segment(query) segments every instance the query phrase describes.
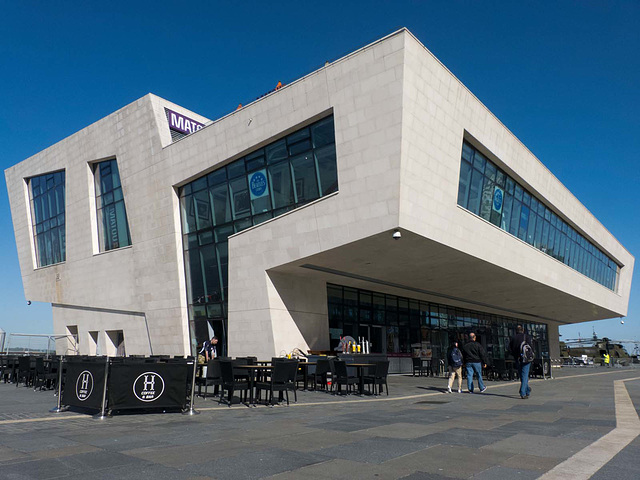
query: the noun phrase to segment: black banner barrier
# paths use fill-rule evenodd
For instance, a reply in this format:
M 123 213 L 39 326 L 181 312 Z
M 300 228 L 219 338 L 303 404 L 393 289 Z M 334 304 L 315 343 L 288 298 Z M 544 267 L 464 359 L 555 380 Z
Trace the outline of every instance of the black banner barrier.
M 105 371 L 106 363 L 91 361 L 87 362 L 81 361 L 72 361 L 66 362 L 66 369 L 62 401 L 62 405 L 80 407 L 100 410 L 102 406 L 102 400 L 105 377 Z
M 108 410 L 135 409 L 178 408 L 186 409 L 187 399 L 187 382 L 190 382 L 190 371 L 186 363 L 152 363 L 132 364 L 122 363 L 112 364 L 108 384 Z

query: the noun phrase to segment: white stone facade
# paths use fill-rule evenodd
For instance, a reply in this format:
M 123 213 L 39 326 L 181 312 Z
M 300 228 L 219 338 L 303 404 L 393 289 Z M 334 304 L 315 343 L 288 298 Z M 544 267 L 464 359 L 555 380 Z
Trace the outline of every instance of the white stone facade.
M 626 315 L 635 259 L 499 120 L 406 30 L 400 30 L 214 122 L 155 96 L 148 95 L 5 171 L 26 299 L 53 303 L 54 333 L 63 334 L 77 326 L 81 353 L 95 353 L 90 332 L 99 332 L 100 352 L 110 353 L 109 332 L 123 330 L 128 354 L 185 354 L 190 348 L 178 187 L 330 113 L 334 115 L 339 192 L 234 235 L 229 240 L 229 354 L 268 357 L 297 348 L 323 350 L 329 347 L 326 282 L 335 283 L 473 309 L 548 324 L 552 357 L 557 351 L 557 325 Z M 462 139 L 469 141 L 621 266 L 617 291 L 612 291 L 457 205 Z M 66 171 L 66 262 L 36 269 L 26 178 L 62 169 Z M 99 254 L 91 162 L 116 157 L 119 166 L 133 245 Z M 172 144 L 164 107 L 208 125 L 200 131 Z M 395 228 L 403 234 L 400 240 L 391 239 Z

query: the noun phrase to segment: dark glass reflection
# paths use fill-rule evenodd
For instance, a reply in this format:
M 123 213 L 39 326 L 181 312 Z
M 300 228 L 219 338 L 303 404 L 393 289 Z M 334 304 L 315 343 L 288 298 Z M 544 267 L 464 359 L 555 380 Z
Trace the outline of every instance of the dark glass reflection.
M 338 190 L 338 185 L 333 117 L 330 116 L 249 154 L 182 187 L 180 193 L 182 226 L 192 346 L 199 345 L 216 333 L 223 348 L 226 344 L 228 257 L 227 240 L 228 236 L 258 224 Z
M 37 266 L 42 267 L 66 261 L 65 214 L 65 171 L 60 171 L 35 177 L 29 179 L 29 186 L 33 233 L 36 251 Z
M 121 183 L 116 160 L 114 159 L 94 164 L 94 170 L 98 232 L 100 251 L 102 252 L 131 245 L 131 241 Z
M 464 141 L 461 162 L 458 196 L 458 204 L 583 274 L 615 292 L 619 268 L 615 262 L 548 208 L 538 199 L 499 169 L 481 153 L 468 143 Z
M 467 342 L 469 332 L 475 332 L 492 360 L 501 360 L 509 358 L 507 351 L 510 337 L 515 334 L 515 328 L 519 323 L 533 339 L 534 349 L 538 358 L 547 358 L 549 350 L 547 325 L 439 304 L 336 285 L 327 284 L 327 292 L 330 339 L 331 350 L 337 346 L 341 336 L 363 337 L 371 342 L 371 352 L 410 356 L 415 349 L 431 350 L 434 359 L 444 359 L 451 340 Z

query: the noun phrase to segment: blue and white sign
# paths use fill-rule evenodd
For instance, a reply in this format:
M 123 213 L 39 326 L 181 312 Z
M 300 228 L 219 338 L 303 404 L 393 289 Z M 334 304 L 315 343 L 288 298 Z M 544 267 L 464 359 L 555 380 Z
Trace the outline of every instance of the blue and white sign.
M 266 173 L 266 169 L 263 169 L 249 174 L 248 179 L 250 192 L 250 196 L 251 200 L 253 200 L 264 197 L 269 195 Z
M 504 192 L 500 187 L 496 186 L 494 189 L 493 200 L 493 210 L 497 212 L 497 213 L 501 213 L 502 211 L 503 206 Z

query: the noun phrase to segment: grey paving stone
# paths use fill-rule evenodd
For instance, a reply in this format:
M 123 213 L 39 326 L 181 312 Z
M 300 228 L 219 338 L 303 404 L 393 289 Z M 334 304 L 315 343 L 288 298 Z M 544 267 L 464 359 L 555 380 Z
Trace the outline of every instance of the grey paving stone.
M 423 472 L 418 471 L 406 476 L 400 477 L 403 480 L 449 480 L 453 477 L 450 477 L 439 475 L 433 473 L 429 473 Z
M 281 449 L 303 452 L 311 452 L 315 451 L 322 454 L 321 449 L 333 447 L 337 445 L 347 444 L 361 440 L 363 436 L 361 432 L 351 433 L 353 432 L 338 432 L 319 431 L 315 432 L 288 435 L 284 437 L 279 437 L 276 443 L 272 437 L 257 440 L 251 443 L 264 448 L 272 447 L 275 443 Z
M 2 465 L 0 472 L 2 478 L 9 479 L 19 479 L 40 480 L 66 477 L 80 472 L 76 465 L 70 465 L 60 459 L 45 459 L 41 460 L 35 460 L 24 462 Z
M 574 439 L 578 439 L 587 441 L 591 443 L 597 440 L 611 431 L 614 427 L 593 427 L 588 426 L 584 427 L 578 427 L 577 429 L 569 431 L 560 435 L 560 438 Z
M 15 461 L 15 460 L 29 458 L 29 455 L 23 452 L 14 449 L 7 446 L 0 446 L 0 462 Z
M 450 477 L 459 478 L 468 478 L 508 459 L 513 454 L 505 452 L 485 451 L 462 446 L 446 445 L 438 445 L 398 458 L 387 461 L 383 465 L 408 469 Z
M 138 480 L 141 478 L 147 478 L 155 480 L 196 480 L 214 479 L 217 477 L 209 476 L 201 476 L 195 477 L 191 472 L 187 472 L 161 465 L 147 463 L 139 466 L 138 468 L 132 469 L 126 465 L 98 471 L 92 471 L 89 475 L 85 472 L 65 477 L 65 480 L 87 480 L 88 476 L 92 480 Z
M 148 447 L 131 450 L 123 453 L 146 461 L 153 462 L 172 467 L 183 467 L 190 464 L 200 464 L 209 462 L 220 458 L 236 456 L 243 453 L 246 454 L 251 452 L 265 449 L 264 445 L 253 445 L 233 440 L 228 441 L 202 442 L 198 444 L 163 447 L 158 448 L 154 447 Z
M 78 445 L 77 442 L 58 436 L 49 435 L 40 433 L 29 433 L 7 436 L 0 436 L 0 443 L 14 450 L 27 453 L 36 451 L 63 447 L 68 446 Z
M 532 421 L 515 421 L 495 428 L 494 431 L 499 432 L 506 437 L 518 434 L 542 435 L 552 437 L 558 437 L 565 434 L 573 430 L 577 430 L 581 427 L 577 425 L 572 425 L 553 423 L 543 423 Z
M 540 435 L 522 434 L 512 435 L 507 439 L 482 447 L 481 450 L 488 450 L 505 452 L 509 452 L 515 454 L 525 454 L 566 459 L 576 453 L 591 442 L 575 439 L 571 441 L 567 441 L 567 439 Z
M 541 472 L 546 472 L 554 467 L 563 460 L 556 458 L 546 457 L 524 454 L 516 454 L 499 463 L 503 466 L 515 469 L 522 469 Z
M 380 480 L 395 480 L 399 478 L 405 478 L 409 471 L 377 464 L 370 464 L 341 459 L 335 459 L 323 462 L 267 477 L 270 480 L 288 480 L 311 479 L 334 480 L 334 479 L 367 480 L 373 479 Z
M 474 480 L 517 480 L 521 479 L 524 480 L 535 479 L 539 477 L 540 473 L 535 471 L 511 468 L 502 466 L 494 466 L 471 477 Z
M 618 480 L 638 480 L 640 476 L 639 470 L 637 465 L 630 468 L 607 464 L 591 477 L 591 480 L 609 480 L 613 479 Z
M 318 452 L 325 456 L 335 458 L 339 458 L 366 463 L 382 463 L 388 460 L 418 451 L 434 444 L 426 440 L 421 442 L 392 438 L 373 437 L 352 443 L 323 449 Z
M 64 457 L 60 457 L 61 461 L 73 466 L 80 471 L 89 471 L 105 469 L 121 466 L 126 466 L 135 468 L 146 463 L 136 458 L 118 453 L 101 450 L 98 451 L 72 455 Z
M 610 419 L 598 419 L 586 417 L 580 419 L 574 418 L 568 418 L 564 417 L 560 418 L 556 421 L 557 424 L 562 425 L 575 426 L 575 425 L 583 427 L 586 426 L 605 427 L 616 428 L 616 422 L 615 417 Z
M 431 444 L 458 445 L 477 448 L 503 440 L 509 436 L 504 434 L 503 432 L 453 428 L 448 430 L 415 439 L 418 442 L 426 442 Z
M 416 423 L 394 423 L 391 424 L 380 426 L 358 431 L 357 435 L 367 435 L 384 437 L 402 439 L 414 439 L 420 437 L 424 437 L 428 435 L 440 432 L 447 429 L 447 426 L 441 423 L 422 424 Z
M 298 469 L 304 466 L 327 461 L 326 457 L 312 454 L 275 449 L 255 451 L 233 457 L 227 457 L 205 463 L 185 465 L 184 470 L 198 475 L 212 475 L 225 480 L 246 480 L 257 479 L 270 476 L 275 474 Z
M 315 428 L 319 428 L 327 430 L 331 430 L 347 432 L 356 432 L 360 430 L 363 430 L 380 426 L 380 422 L 373 420 L 355 420 L 346 419 L 342 420 L 322 423 L 314 423 L 310 425 Z M 392 423 L 391 421 L 386 424 Z

